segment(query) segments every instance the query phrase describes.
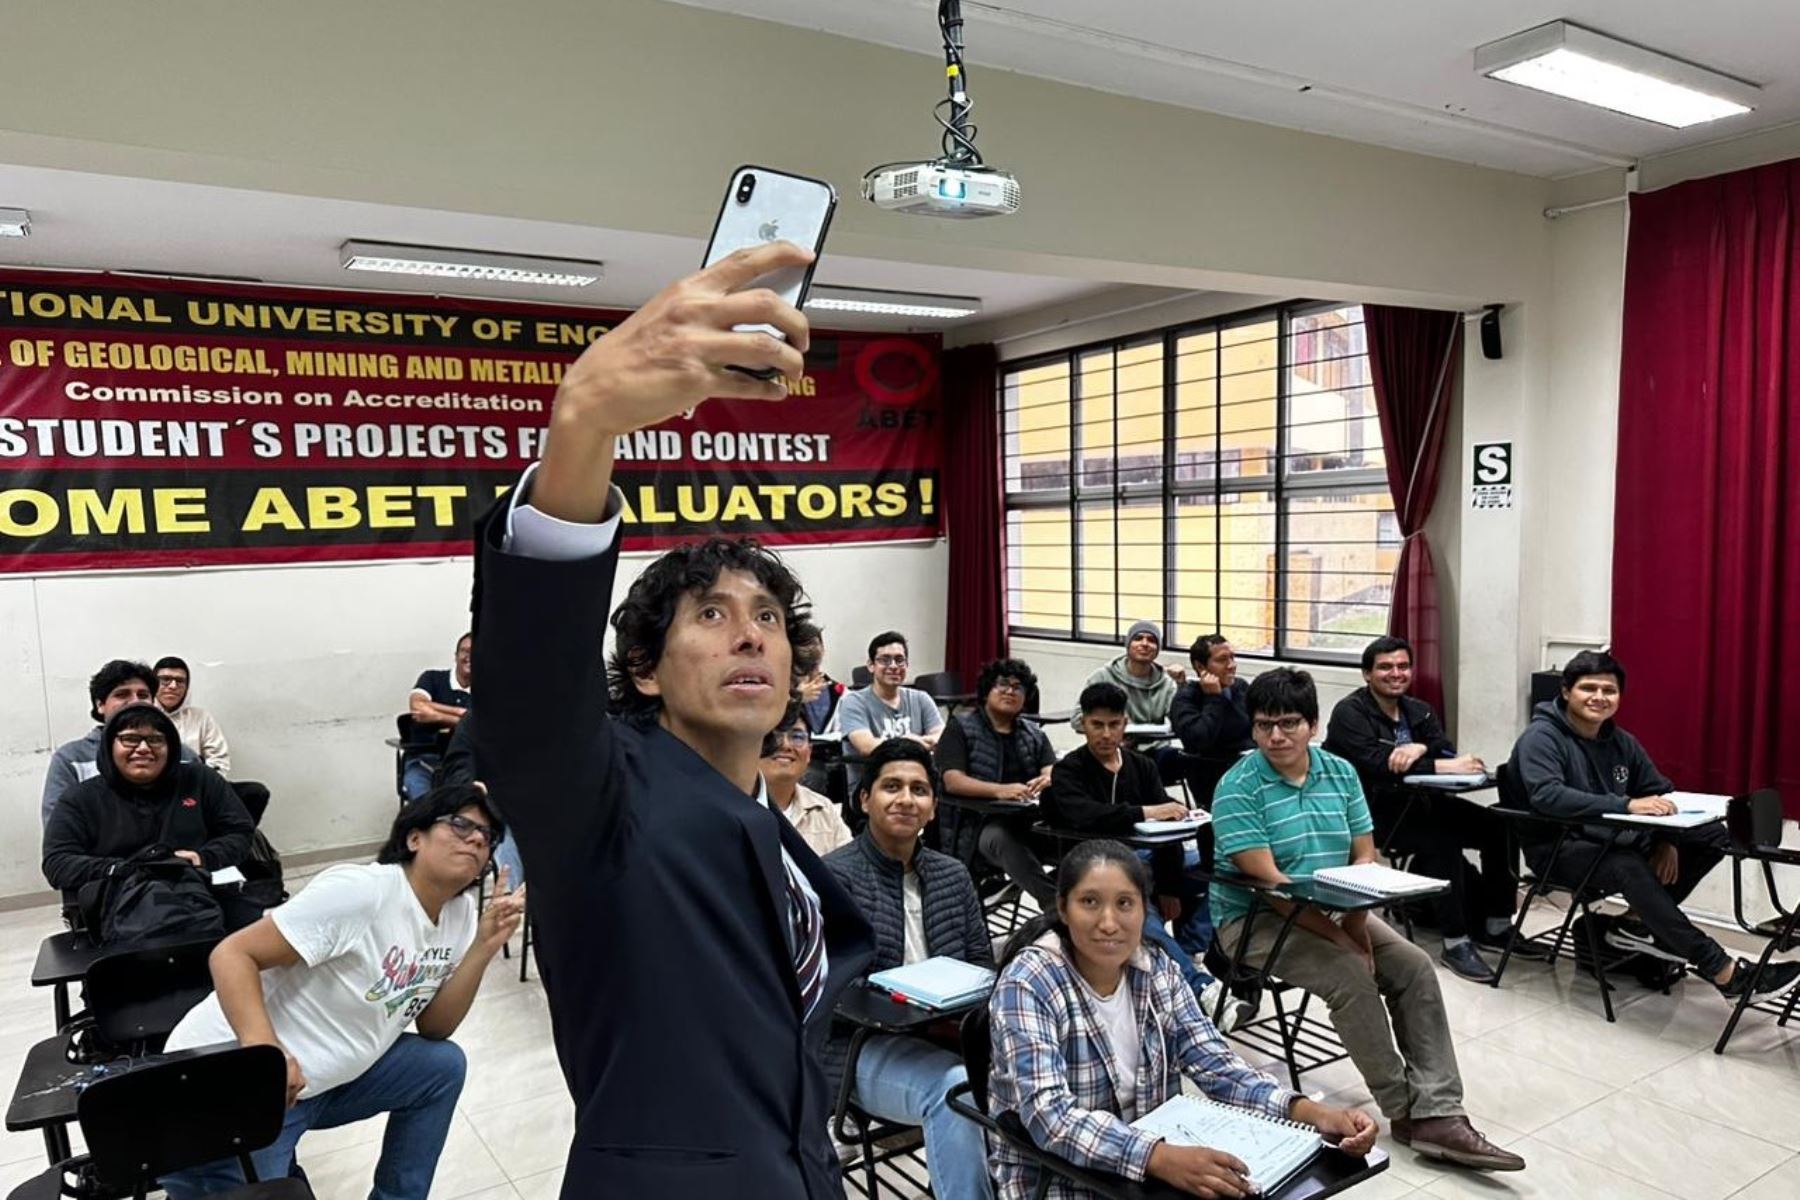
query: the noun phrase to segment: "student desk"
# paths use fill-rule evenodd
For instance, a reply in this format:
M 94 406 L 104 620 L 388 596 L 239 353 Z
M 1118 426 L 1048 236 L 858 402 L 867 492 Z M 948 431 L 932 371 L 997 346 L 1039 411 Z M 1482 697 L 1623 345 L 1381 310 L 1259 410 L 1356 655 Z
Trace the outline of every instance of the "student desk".
M 1480 782 L 1459 782 L 1454 784 L 1436 785 L 1402 782 L 1392 785 L 1386 794 L 1401 798 L 1403 802 L 1400 814 L 1377 850 L 1381 857 L 1395 861 L 1391 849 L 1413 808 L 1444 796 L 1465 796 L 1472 793 L 1495 790 L 1498 785 L 1493 775 L 1489 775 Z
M 876 1168 L 884 1162 L 922 1191 L 928 1187 L 928 1179 L 916 1177 L 893 1163 L 910 1155 L 922 1143 L 909 1136 L 896 1145 L 877 1148 L 876 1142 L 885 1142 L 899 1134 L 919 1134 L 917 1127 L 879 1120 L 853 1106 L 851 1098 L 859 1055 L 869 1038 L 876 1035 L 919 1036 L 942 1022 L 956 1023 L 964 1014 L 987 1005 L 986 996 L 950 1010 L 929 1009 L 893 999 L 890 994 L 863 984 L 852 985 L 838 1001 L 833 1016 L 856 1027 L 847 1053 L 832 1121 L 832 1130 L 839 1143 L 860 1145 L 866 1195 L 873 1200 L 879 1195 Z M 847 1118 L 855 1117 L 856 1129 L 847 1128 Z
M 1230 1039 L 1279 1056 L 1287 1066 L 1292 1087 L 1301 1091 L 1300 1075 L 1349 1057 L 1340 1039 L 1329 1025 L 1306 1018 L 1312 995 L 1301 989 L 1301 1003 L 1291 1012 L 1283 1005 L 1282 990 L 1297 986 L 1279 982 L 1279 957 L 1303 910 L 1310 908 L 1329 915 L 1365 912 L 1387 906 L 1392 898 L 1367 894 L 1308 879 L 1294 879 L 1277 886 L 1260 883 L 1229 871 L 1215 872 L 1214 881 L 1239 886 L 1250 894 L 1250 904 L 1237 945 L 1229 950 L 1230 964 L 1225 979 L 1229 989 L 1222 991 L 1212 1019 L 1219 1024 L 1231 990 L 1247 986 L 1270 995 L 1275 1013 L 1241 1025 L 1227 1035 Z M 1267 958 L 1259 968 L 1244 962 L 1259 914 L 1282 922 Z M 1283 918 L 1267 902 L 1271 899 L 1291 901 L 1290 911 Z M 1450 887 L 1445 881 L 1438 890 L 1419 894 L 1428 897 Z
M 56 1028 L 59 1032 L 69 1023 L 71 1016 L 69 985 L 81 980 L 92 962 L 106 952 L 81 931 L 64 931 L 46 937 L 41 943 L 31 976 L 31 984 L 35 987 L 52 986 Z
M 1151 834 L 1133 831 L 1110 834 L 1102 834 L 1052 826 L 1041 822 L 1032 827 L 1032 833 L 1051 839 L 1057 844 L 1059 858 L 1068 847 L 1081 842 L 1098 838 L 1117 841 L 1133 849 L 1155 850 L 1195 839 L 1210 828 L 1211 818 L 1204 810 L 1193 810 L 1195 818 L 1186 830 Z
M 978 817 L 1011 816 L 1035 812 L 1039 806 L 1037 800 L 1001 800 L 985 797 L 962 796 L 945 791 L 939 797 L 940 806 L 959 810 Z
M 1048 712 L 1025 712 L 1020 714 L 1020 718 L 1033 723 L 1041 727 L 1047 725 L 1068 725 L 1077 713 L 1073 708 Z
M 1768 791 L 1730 799 L 1727 816 L 1733 863 L 1734 910 L 1739 926 L 1769 939 L 1751 972 L 1758 979 L 1777 951 L 1792 948 L 1800 925 L 1800 904 L 1790 911 L 1782 907 L 1776 888 L 1774 866 L 1800 867 L 1800 850 L 1780 845 L 1783 827 L 1779 795 Z M 1752 1009 L 1776 1016 L 1779 1025 L 1785 1027 L 1792 1018 L 1800 992 L 1799 985 L 1782 998 L 1754 999 L 1750 991 L 1739 997 L 1714 1047 L 1715 1055 L 1723 1053 L 1745 1011 Z M 1742 873 L 1747 862 L 1759 863 L 1767 891 L 1778 917 L 1762 926 L 1752 926 L 1744 916 Z

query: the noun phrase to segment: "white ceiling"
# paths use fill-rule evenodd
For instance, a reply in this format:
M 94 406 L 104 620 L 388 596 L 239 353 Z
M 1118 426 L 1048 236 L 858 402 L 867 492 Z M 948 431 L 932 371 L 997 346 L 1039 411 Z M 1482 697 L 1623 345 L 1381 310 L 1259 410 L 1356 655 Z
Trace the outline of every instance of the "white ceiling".
M 460 286 L 460 294 L 601 307 L 633 308 L 671 281 L 698 268 L 707 230 L 690 238 L 0 164 L 0 205 L 30 209 L 33 230 L 27 239 L 0 238 L 0 266 L 73 268 L 230 276 L 267 282 L 382 291 L 440 293 L 444 282 L 399 275 L 351 274 L 339 266 L 339 245 L 349 238 L 599 260 L 606 264 L 601 282 L 581 289 L 493 284 Z M 1104 291 L 1111 285 L 1083 281 L 835 256 L 828 252 L 817 271 L 817 283 L 976 297 L 982 301 L 982 320 L 1033 310 Z M 842 329 L 949 329 L 953 321 L 907 322 L 834 313 L 819 324 Z
M 1246 119 L 1541 176 L 1573 175 L 1800 120 L 1800 75 L 1792 68 L 1800 45 L 1800 4 L 1792 0 L 1555 0 L 1025 0 L 963 0 L 971 91 L 979 109 L 981 68 L 993 67 Z M 1562 18 L 1762 86 L 1763 99 L 1753 113 L 1678 131 L 1482 78 L 1471 67 L 1477 46 Z M 675 0 L 681 3 L 782 22 L 929 54 L 939 53 L 934 0 Z M 920 107 L 937 99 L 937 74 L 921 70 Z M 1001 157 L 1005 130 L 983 131 L 991 153 Z

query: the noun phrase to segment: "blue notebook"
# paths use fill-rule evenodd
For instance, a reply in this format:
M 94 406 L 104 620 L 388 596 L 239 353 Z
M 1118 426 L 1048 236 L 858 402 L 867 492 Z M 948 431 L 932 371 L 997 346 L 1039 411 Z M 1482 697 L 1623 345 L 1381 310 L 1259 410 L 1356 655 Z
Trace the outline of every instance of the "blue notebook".
M 937 1009 L 953 1009 L 982 998 L 992 990 L 996 976 L 993 970 L 947 957 L 939 956 L 869 975 L 867 982 L 870 986 L 922 1007 Z

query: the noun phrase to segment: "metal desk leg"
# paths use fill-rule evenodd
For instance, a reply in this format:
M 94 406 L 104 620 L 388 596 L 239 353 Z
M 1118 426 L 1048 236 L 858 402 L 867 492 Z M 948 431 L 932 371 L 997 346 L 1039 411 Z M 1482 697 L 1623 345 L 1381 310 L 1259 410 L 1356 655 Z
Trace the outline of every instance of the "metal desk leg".
M 69 984 L 65 982 L 59 982 L 54 985 L 53 992 L 53 1000 L 56 1028 L 59 1033 L 67 1027 L 71 1019 L 71 1011 L 69 991 Z
M 1794 935 L 1796 925 L 1800 923 L 1800 907 L 1797 907 L 1787 918 L 1777 936 L 1769 939 L 1751 972 L 1750 979 L 1742 994 L 1738 997 L 1731 1014 L 1714 1048 L 1715 1055 L 1722 1055 L 1744 1013 L 1754 1001 L 1754 988 L 1776 950 Z M 1800 996 L 1800 989 L 1796 989 L 1785 1005 L 1778 1024 L 1785 1026 L 1793 1011 L 1796 996 Z

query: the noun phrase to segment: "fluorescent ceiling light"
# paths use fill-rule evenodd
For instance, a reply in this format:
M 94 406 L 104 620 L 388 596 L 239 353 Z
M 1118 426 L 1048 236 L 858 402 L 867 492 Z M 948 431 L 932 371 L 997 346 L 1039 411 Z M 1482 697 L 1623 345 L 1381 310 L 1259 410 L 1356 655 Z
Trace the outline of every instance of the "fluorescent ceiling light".
M 1679 129 L 1753 110 L 1761 90 L 1754 85 L 1560 20 L 1483 46 L 1475 52 L 1475 69 L 1483 75 Z
M 411 246 L 351 240 L 341 246 L 341 264 L 345 269 L 477 281 L 576 287 L 591 285 L 602 276 L 602 263 L 595 262 L 434 247 Z
M 981 302 L 975 298 L 824 285 L 817 285 L 810 291 L 805 307 L 810 311 L 841 312 L 934 319 L 960 319 L 980 312 Z
M 12 208 L 0 208 L 0 237 L 8 237 L 23 238 L 29 236 L 30 228 L 30 214 L 27 210 Z

